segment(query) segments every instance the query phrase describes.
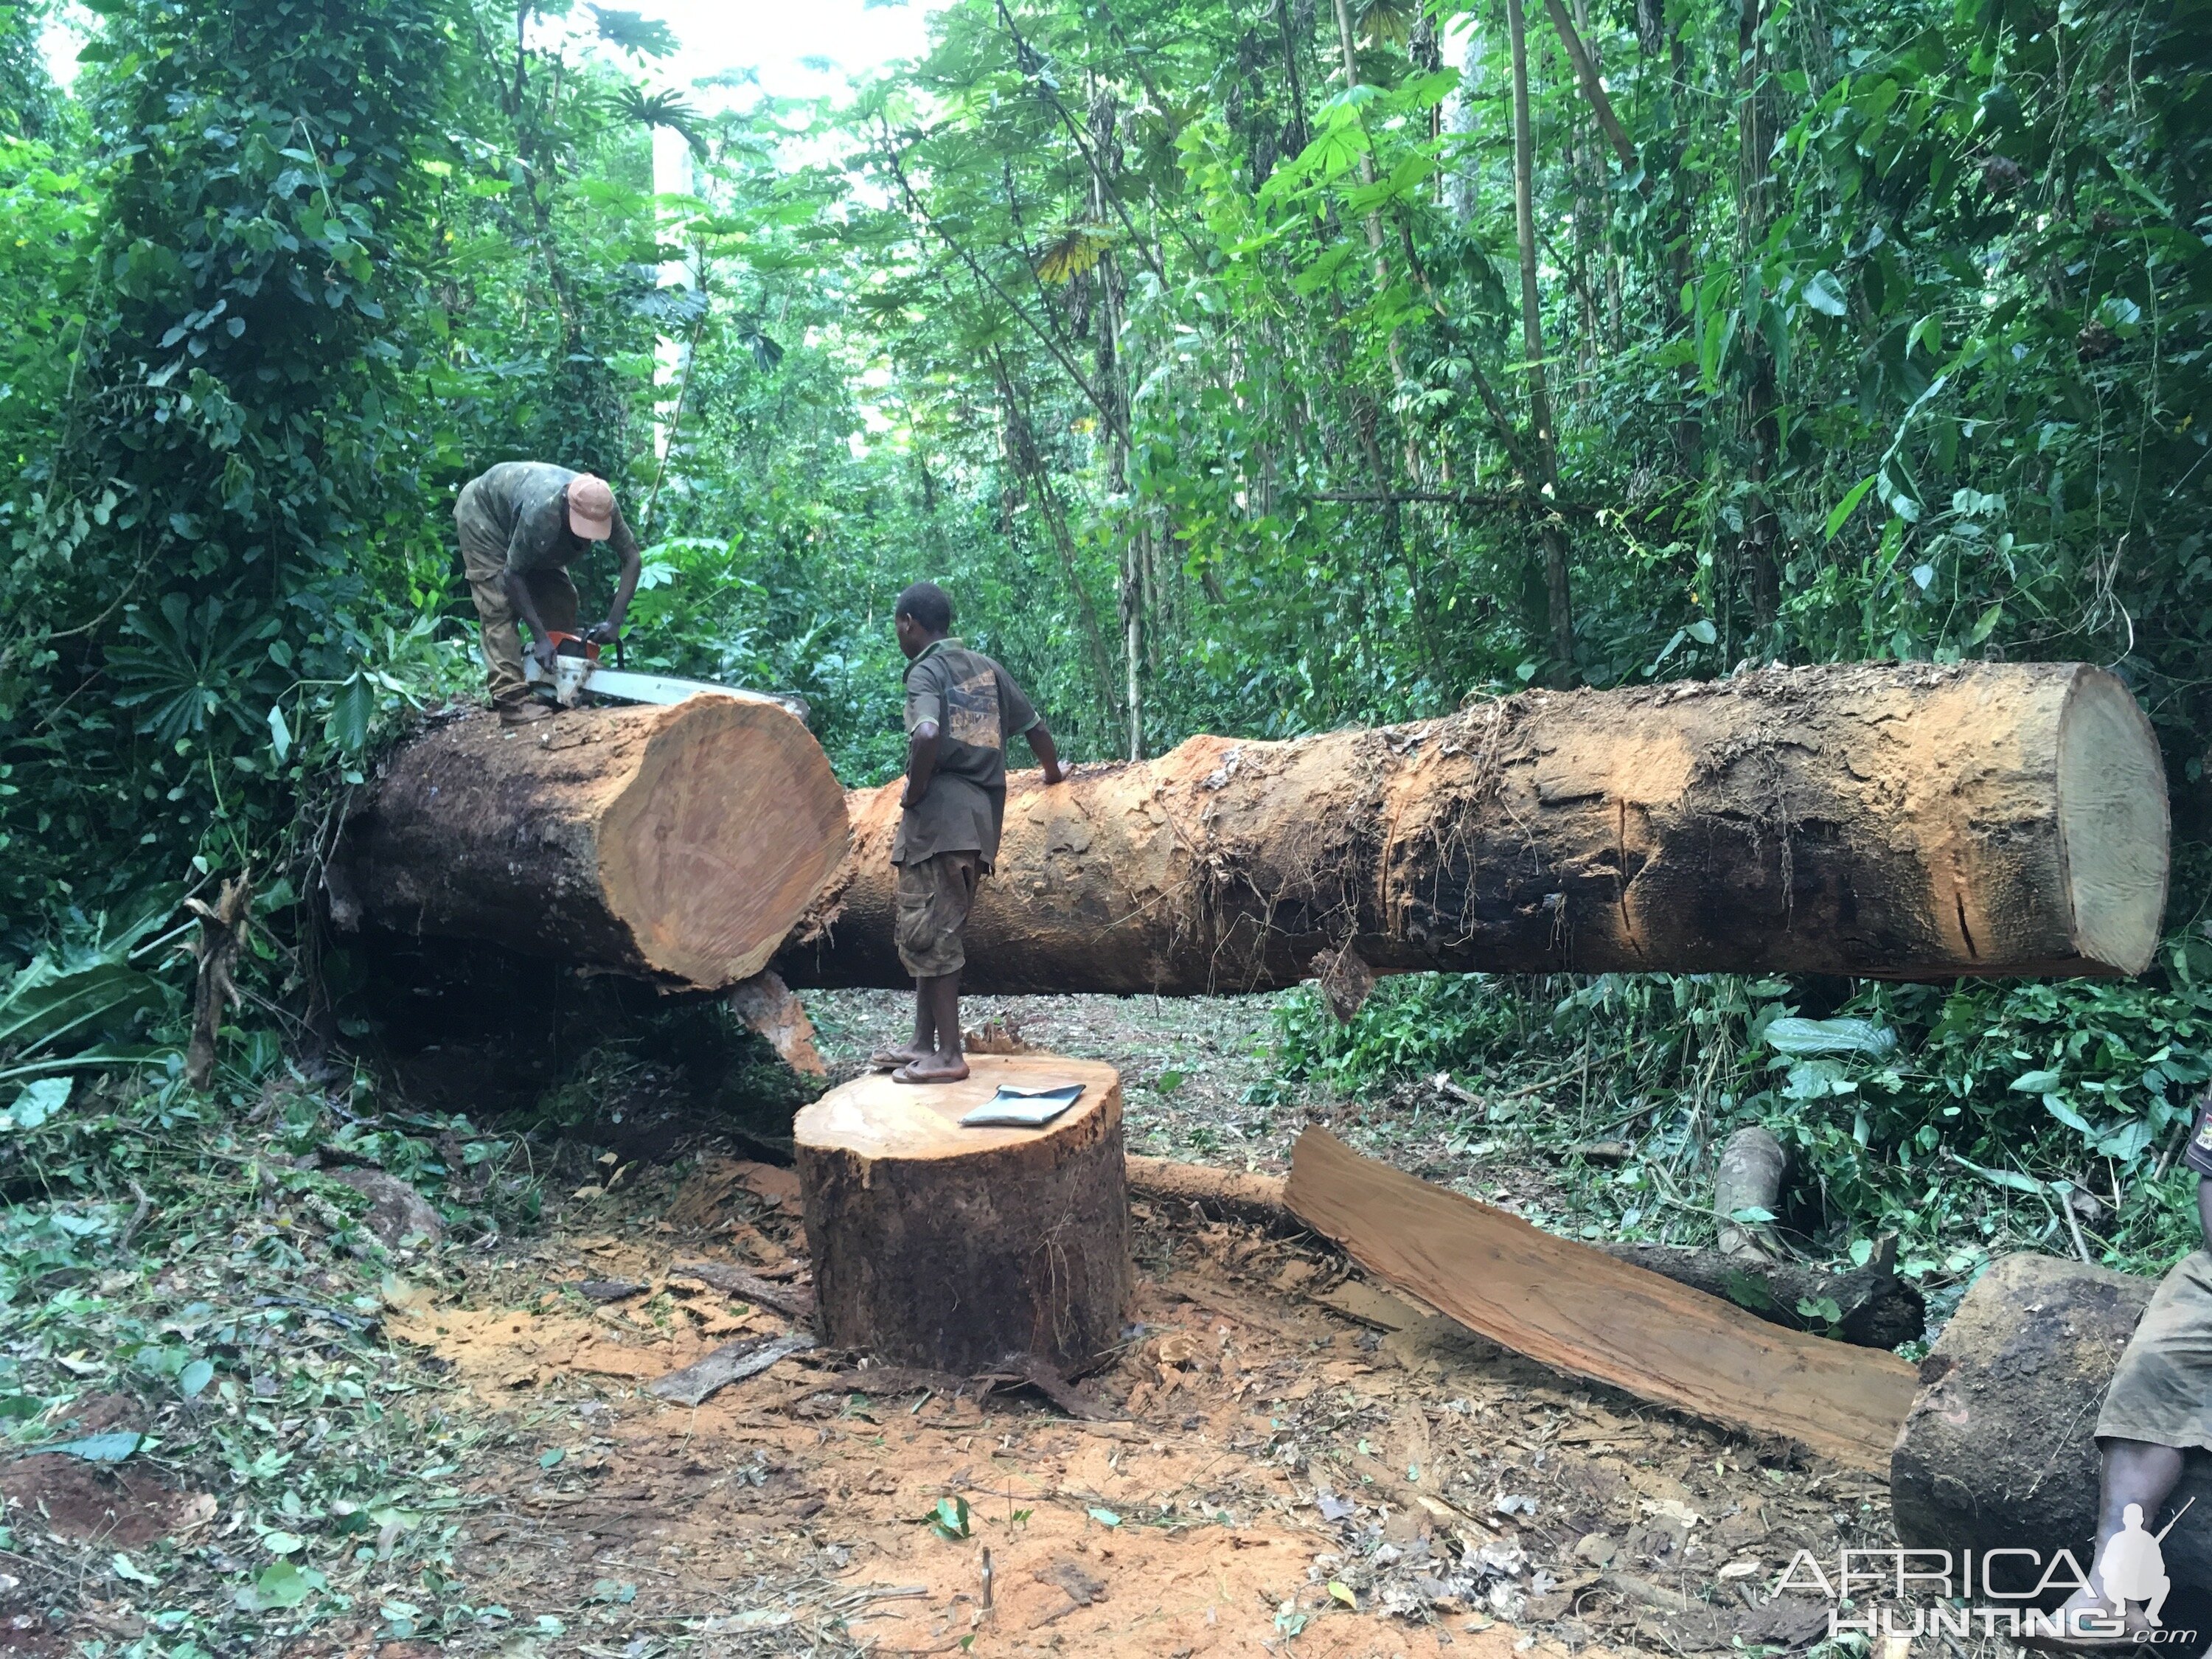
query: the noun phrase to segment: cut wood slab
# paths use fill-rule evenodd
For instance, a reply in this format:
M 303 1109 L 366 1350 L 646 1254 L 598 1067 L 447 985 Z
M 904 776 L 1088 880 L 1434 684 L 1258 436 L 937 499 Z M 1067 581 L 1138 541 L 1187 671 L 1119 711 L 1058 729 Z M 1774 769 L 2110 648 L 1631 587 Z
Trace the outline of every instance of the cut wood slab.
M 649 1385 L 647 1392 L 678 1404 L 696 1407 L 724 1387 L 766 1370 L 786 1358 L 811 1350 L 815 1345 L 812 1336 L 804 1331 L 768 1338 L 744 1339 L 723 1345 L 690 1365 L 661 1377 Z
M 1519 1353 L 1561 1370 L 1747 1431 L 1786 1437 L 1856 1469 L 1887 1472 L 1892 1444 L 1912 1403 L 1918 1373 L 1903 1359 L 1769 1325 L 1741 1310 L 1359 1155 L 1324 1131 L 1309 1128 L 1297 1142 L 1286 1200 L 1301 1220 L 1340 1244 L 1366 1271 Z
M 1711 1249 L 1618 1243 L 1596 1247 L 1644 1269 L 1738 1304 L 1765 1322 L 1797 1330 L 1822 1329 L 1823 1324 L 1796 1312 L 1801 1301 L 1834 1300 L 1840 1316 L 1830 1334 L 1857 1346 L 1887 1349 L 1918 1338 L 1925 1333 L 1924 1306 L 1917 1291 L 1882 1266 L 1833 1273 L 1811 1264 L 1730 1256 Z M 1132 1197 L 1192 1208 L 1213 1219 L 1238 1221 L 1291 1233 L 1305 1230 L 1285 1204 L 1285 1178 L 1133 1155 L 1126 1160 Z
M 1087 1370 L 1117 1344 L 1132 1290 L 1119 1075 L 1109 1066 L 1041 1054 L 971 1056 L 969 1079 L 954 1085 L 906 1085 L 876 1073 L 836 1089 L 799 1113 L 793 1130 L 820 1327 L 825 1341 L 896 1364 L 969 1375 L 1037 1359 L 1064 1376 Z M 957 1121 L 1004 1085 L 1029 1091 L 1079 1083 L 1084 1091 L 1073 1106 L 1041 1128 L 963 1127 Z

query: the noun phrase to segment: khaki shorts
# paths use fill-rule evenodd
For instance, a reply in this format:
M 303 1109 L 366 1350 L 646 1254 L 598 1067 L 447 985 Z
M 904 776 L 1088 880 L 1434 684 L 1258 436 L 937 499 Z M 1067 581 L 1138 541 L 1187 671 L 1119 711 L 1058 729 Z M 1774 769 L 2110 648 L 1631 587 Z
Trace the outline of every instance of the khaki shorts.
M 2200 1249 L 2187 1256 L 2164 1277 L 2123 1353 L 2094 1431 L 2098 1438 L 2121 1438 L 2177 1448 L 2212 1448 L 2212 1255 Z
M 965 965 L 962 931 L 973 902 L 981 873 L 981 854 L 974 850 L 940 853 L 926 860 L 898 866 L 896 941 L 899 958 L 908 972 L 921 979 L 958 973 Z

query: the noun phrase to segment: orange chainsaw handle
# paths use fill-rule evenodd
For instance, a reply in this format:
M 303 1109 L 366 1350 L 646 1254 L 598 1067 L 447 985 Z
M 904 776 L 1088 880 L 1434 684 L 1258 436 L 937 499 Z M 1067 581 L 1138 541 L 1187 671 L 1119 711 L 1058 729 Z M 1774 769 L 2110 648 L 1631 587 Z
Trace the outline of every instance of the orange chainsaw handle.
M 553 645 L 557 656 L 582 656 L 595 664 L 600 654 L 600 647 L 579 635 L 556 630 L 548 630 L 546 637 Z

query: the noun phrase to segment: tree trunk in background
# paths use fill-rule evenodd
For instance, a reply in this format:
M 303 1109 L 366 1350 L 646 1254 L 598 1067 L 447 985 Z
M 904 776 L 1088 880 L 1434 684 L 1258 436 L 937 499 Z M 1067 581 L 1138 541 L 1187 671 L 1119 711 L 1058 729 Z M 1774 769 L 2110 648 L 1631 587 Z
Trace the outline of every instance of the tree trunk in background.
M 1547 618 L 1555 684 L 1571 684 L 1576 675 L 1568 552 L 1565 538 L 1550 506 L 1557 498 L 1556 453 L 1552 409 L 1547 386 L 1537 270 L 1533 199 L 1534 151 L 1525 25 L 1520 0 L 1505 0 L 1511 62 L 1515 164 L 1516 219 L 1520 267 L 1524 356 L 1527 359 L 1534 458 L 1539 477 L 1528 481 L 1541 498 L 1537 527 L 1543 552 Z
M 993 370 L 1003 410 L 1002 437 L 1010 470 L 1045 522 L 1047 532 L 1058 556 L 1079 612 L 1102 720 L 1101 732 L 1112 732 L 1118 713 L 1111 657 L 1097 607 L 1082 580 L 1075 545 L 1064 507 L 1036 441 L 1035 430 L 1001 354 L 992 352 Z
M 977 992 L 1214 994 L 1295 984 L 1319 951 L 1350 945 L 1375 971 L 1774 971 L 1903 977 L 2141 971 L 2155 945 L 2165 895 L 2167 829 L 2163 767 L 2147 720 L 2117 678 L 2083 665 L 1778 668 L 1717 682 L 1625 690 L 1527 693 L 1437 721 L 1266 744 L 1200 736 L 1146 766 L 1087 767 L 1050 790 L 1030 771 L 1011 779 L 1002 853 L 969 918 L 964 986 Z M 896 785 L 852 796 L 856 852 L 778 963 L 793 984 L 897 988 L 908 983 L 892 948 Z
M 1095 319 L 1095 356 L 1101 396 L 1113 400 L 1116 418 L 1106 422 L 1108 486 L 1112 495 L 1126 501 L 1129 493 L 1128 451 L 1124 435 L 1131 400 L 1118 349 L 1123 319 L 1123 289 L 1117 260 L 1108 252 L 1096 266 L 1101 298 Z M 1126 522 L 1122 530 L 1122 571 L 1119 603 L 1126 662 L 1127 753 L 1131 761 L 1143 758 L 1146 592 L 1145 531 L 1134 522 Z M 1094 88 L 1089 110 L 1090 143 L 1095 160 L 1091 175 L 1092 213 L 1095 222 L 1105 224 L 1110 216 L 1106 172 L 1118 172 L 1117 114 L 1110 91 L 1099 85 Z
M 1688 139 L 1686 116 L 1689 93 L 1686 49 L 1679 31 L 1668 21 L 1665 0 L 1636 0 L 1636 22 L 1639 50 L 1648 69 L 1665 58 L 1667 137 L 1663 146 L 1663 174 L 1653 186 L 1666 192 L 1661 220 L 1669 279 L 1661 295 L 1661 324 L 1668 338 L 1680 338 L 1688 333 L 1691 320 L 1681 299 L 1694 270 L 1691 248 L 1692 210 L 1684 196 L 1681 171 Z M 1699 374 L 1694 359 L 1677 370 L 1678 409 L 1672 427 L 1677 470 L 1686 483 L 1703 476 L 1702 426 L 1693 404 Z
M 536 726 L 509 730 L 487 712 L 433 726 L 390 753 L 365 806 L 350 820 L 330 877 L 331 918 L 342 929 L 367 924 L 398 934 L 485 942 L 562 964 L 639 976 L 672 989 L 721 991 L 758 973 L 847 852 L 846 799 L 819 746 L 798 719 L 775 702 L 699 695 L 678 704 L 569 710 Z
M 1761 327 L 1751 325 L 1754 301 L 1764 309 L 1760 273 L 1772 210 L 1771 126 L 1767 116 L 1765 0 L 1740 0 L 1738 93 L 1740 226 L 1745 326 L 1742 331 L 1747 362 L 1743 416 L 1750 453 L 1745 473 L 1751 486 L 1741 508 L 1744 526 L 1738 547 L 1756 628 L 1770 629 L 1778 617 L 1780 601 L 1779 521 L 1766 486 L 1779 467 L 1779 406 L 1776 365 Z

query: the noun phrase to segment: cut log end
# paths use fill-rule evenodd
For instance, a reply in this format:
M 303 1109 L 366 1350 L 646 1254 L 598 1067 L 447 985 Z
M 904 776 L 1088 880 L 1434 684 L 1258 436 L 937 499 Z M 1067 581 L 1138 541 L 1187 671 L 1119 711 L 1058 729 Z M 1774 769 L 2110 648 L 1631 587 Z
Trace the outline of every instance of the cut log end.
M 2168 806 L 2162 761 L 2152 728 L 2130 692 L 2110 673 L 2087 669 L 2077 679 L 2062 712 L 2057 750 L 2058 817 L 2075 931 L 2084 963 L 2106 971 L 2133 975 L 2150 965 L 2158 941 L 2168 884 Z
M 797 718 L 773 703 L 698 696 L 674 706 L 579 709 L 517 731 L 482 713 L 434 725 L 388 757 L 374 794 L 347 830 L 344 854 L 332 869 L 332 916 L 404 935 L 477 941 L 592 970 L 632 975 L 676 989 L 722 990 L 757 973 L 843 856 L 849 838 L 843 793 L 819 746 Z
M 634 775 L 605 814 L 601 836 L 602 872 L 611 910 L 629 926 L 644 951 L 664 972 L 703 987 L 720 988 L 750 977 L 765 967 L 784 934 L 843 856 L 848 830 L 842 791 L 818 744 L 800 721 L 779 706 L 698 696 L 676 707 L 650 738 Z
M 1119 1077 L 1109 1066 L 1039 1054 L 970 1057 L 971 1079 L 957 1085 L 903 1085 L 879 1074 L 844 1085 L 800 1112 L 793 1130 L 820 1325 L 825 1341 L 893 1362 L 968 1376 L 1025 1355 L 1070 1374 L 1090 1369 L 1117 1343 L 1132 1288 Z M 1085 1086 L 1079 1102 L 1042 1128 L 962 1127 L 957 1120 L 1005 1085 L 1032 1090 L 1076 1082 Z

